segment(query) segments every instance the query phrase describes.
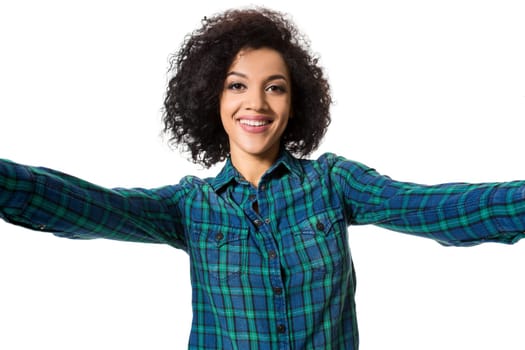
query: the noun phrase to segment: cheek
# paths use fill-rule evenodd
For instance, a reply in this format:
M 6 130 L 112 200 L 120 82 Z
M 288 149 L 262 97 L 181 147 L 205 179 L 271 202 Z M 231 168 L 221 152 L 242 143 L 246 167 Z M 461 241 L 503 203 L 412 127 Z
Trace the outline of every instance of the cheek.
M 280 113 L 282 116 L 289 117 L 291 114 L 292 106 L 291 101 L 291 97 L 288 96 L 288 97 L 284 99 L 279 103 L 277 108 L 279 108 Z
M 220 118 L 222 123 L 225 128 L 225 130 L 227 126 L 225 124 L 227 123 L 228 119 L 231 119 L 231 115 L 229 112 L 230 109 L 228 104 L 228 100 L 222 97 L 220 98 L 219 107 L 219 112 Z
M 230 135 L 230 131 L 233 127 L 234 123 L 233 114 L 234 116 L 234 109 L 227 101 L 225 102 L 224 103 L 222 99 L 219 107 L 219 111 L 220 115 L 221 123 L 224 129 L 228 135 Z
M 219 107 L 221 115 L 228 116 L 228 115 L 231 117 L 239 107 L 239 99 L 234 96 L 231 96 L 231 95 L 227 93 L 220 97 L 219 103 L 220 103 Z
M 231 118 L 229 118 L 223 114 L 221 110 L 221 114 L 220 117 L 222 126 L 226 133 L 226 134 L 230 135 L 230 130 L 232 129 L 232 125 L 233 123 Z

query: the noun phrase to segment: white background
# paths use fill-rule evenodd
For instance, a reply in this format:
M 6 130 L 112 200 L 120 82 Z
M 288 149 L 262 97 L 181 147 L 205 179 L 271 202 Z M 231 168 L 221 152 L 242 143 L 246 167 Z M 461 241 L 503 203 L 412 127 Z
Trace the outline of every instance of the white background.
M 322 147 L 314 156 L 329 150 L 369 165 L 397 179 L 424 183 L 502 181 L 525 178 L 523 143 L 525 104 L 525 6 L 522 1 L 443 0 L 439 1 L 369 1 L 290 3 L 266 0 L 265 5 L 289 13 L 310 38 L 332 83 L 334 99 L 333 123 Z M 249 3 L 241 1 L 117 1 L 1 1 L 0 15 L 0 157 L 24 163 L 56 168 L 102 185 L 154 187 L 177 182 L 184 174 L 213 175 L 218 169 L 203 171 L 167 146 L 159 131 L 168 57 L 207 14 Z M 165 246 L 95 240 L 87 242 L 72 241 L 0 223 L 0 349 L 185 349 L 191 322 L 191 297 L 187 254 Z M 525 242 L 511 246 L 489 244 L 472 248 L 445 248 L 432 241 L 399 234 L 374 227 L 352 227 L 350 241 L 358 278 L 357 300 L 362 349 L 525 349 Z

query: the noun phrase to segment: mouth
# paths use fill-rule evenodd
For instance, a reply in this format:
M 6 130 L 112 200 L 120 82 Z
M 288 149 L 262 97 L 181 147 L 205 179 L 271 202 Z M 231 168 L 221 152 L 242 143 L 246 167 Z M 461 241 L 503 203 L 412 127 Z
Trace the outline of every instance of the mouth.
M 269 130 L 270 126 L 273 122 L 273 119 L 265 116 L 240 116 L 237 120 L 241 128 L 245 131 L 251 133 L 260 133 Z
M 243 119 L 239 119 L 239 123 L 243 125 L 245 125 L 253 127 L 261 127 L 269 124 L 273 121 L 269 120 L 255 120 Z

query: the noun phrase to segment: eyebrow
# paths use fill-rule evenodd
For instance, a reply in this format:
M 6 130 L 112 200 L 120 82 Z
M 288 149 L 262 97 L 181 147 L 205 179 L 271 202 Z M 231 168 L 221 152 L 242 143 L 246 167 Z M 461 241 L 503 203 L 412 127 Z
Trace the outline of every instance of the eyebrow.
M 274 74 L 265 79 L 265 81 L 270 81 L 280 79 L 287 81 L 289 80 L 284 75 L 280 74 Z M 238 76 L 244 78 L 248 78 L 248 76 L 246 74 L 234 71 L 232 71 L 227 74 L 227 77 L 233 75 Z

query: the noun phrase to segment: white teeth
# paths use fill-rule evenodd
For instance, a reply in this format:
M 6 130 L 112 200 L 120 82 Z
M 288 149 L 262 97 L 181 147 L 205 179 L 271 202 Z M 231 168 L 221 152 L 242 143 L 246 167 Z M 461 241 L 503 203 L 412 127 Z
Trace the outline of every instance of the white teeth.
M 240 118 L 239 123 L 250 126 L 256 127 L 263 126 L 269 124 L 269 121 L 265 120 L 249 120 L 241 119 Z

